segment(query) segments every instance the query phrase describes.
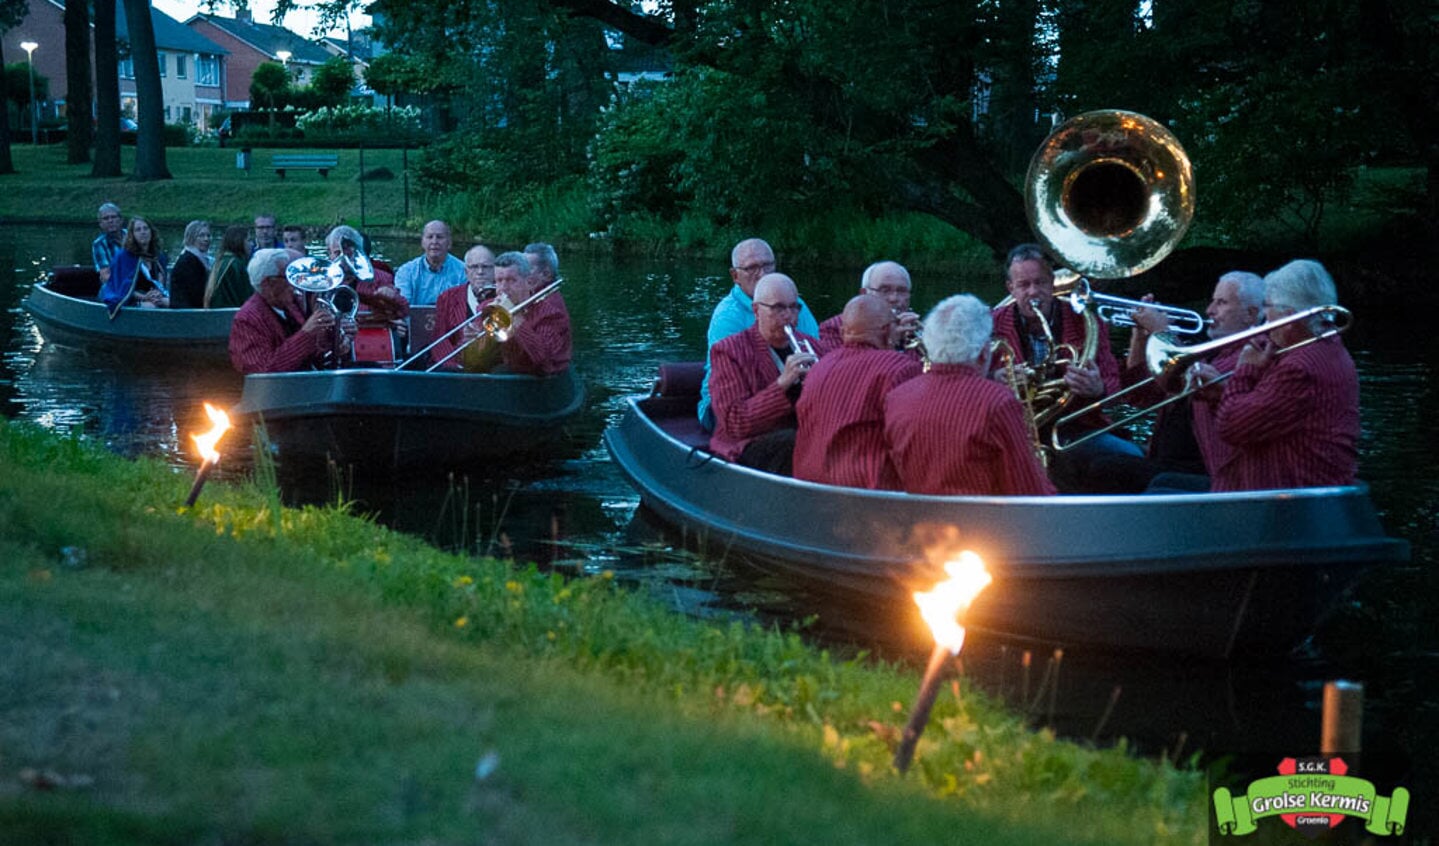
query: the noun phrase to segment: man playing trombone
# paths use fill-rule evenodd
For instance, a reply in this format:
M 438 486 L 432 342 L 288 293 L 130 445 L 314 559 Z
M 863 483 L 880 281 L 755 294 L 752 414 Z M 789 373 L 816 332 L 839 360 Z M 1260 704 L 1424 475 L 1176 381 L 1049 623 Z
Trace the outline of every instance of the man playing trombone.
M 1104 456 L 1092 464 L 1093 475 L 1105 485 L 1103 493 L 1133 493 L 1142 491 L 1153 482 L 1157 489 L 1205 491 L 1209 488 L 1212 471 L 1230 451 L 1215 431 L 1214 404 L 1193 396 L 1165 404 L 1166 390 L 1149 374 L 1145 354 L 1149 337 L 1171 330 L 1170 323 L 1162 309 L 1136 308 L 1131 316 L 1134 325 L 1125 368 L 1120 377 L 1125 387 L 1149 386 L 1137 389 L 1125 402 L 1139 406 L 1163 405 L 1157 411 L 1145 457 Z M 1219 278 L 1206 311 L 1208 337 L 1214 341 L 1253 327 L 1261 321 L 1264 290 L 1263 279 L 1254 273 L 1230 270 Z M 1194 363 L 1183 382 L 1167 386 L 1172 393 L 1209 382 L 1235 365 L 1239 352 L 1238 344 L 1215 351 L 1211 360 Z M 1211 399 L 1218 399 L 1217 389 Z
M 559 373 L 569 367 L 572 355 L 571 324 L 564 299 L 557 289 L 521 311 L 514 307 L 529 299 L 541 290 L 532 269 L 523 253 L 513 251 L 500 254 L 494 261 L 494 278 L 498 296 L 495 301 L 509 311 L 511 322 L 503 337 L 498 338 L 503 372 L 541 376 Z
M 1234 374 L 1224 385 L 1217 411 L 1217 434 L 1234 450 L 1214 471 L 1213 491 L 1231 491 L 1353 484 L 1356 472 L 1359 428 L 1358 383 L 1355 365 L 1340 339 L 1333 318 L 1341 315 L 1319 309 L 1336 306 L 1337 296 L 1332 278 L 1318 261 L 1298 259 L 1265 276 L 1265 315 L 1271 328 L 1266 337 L 1256 338 L 1242 347 Z

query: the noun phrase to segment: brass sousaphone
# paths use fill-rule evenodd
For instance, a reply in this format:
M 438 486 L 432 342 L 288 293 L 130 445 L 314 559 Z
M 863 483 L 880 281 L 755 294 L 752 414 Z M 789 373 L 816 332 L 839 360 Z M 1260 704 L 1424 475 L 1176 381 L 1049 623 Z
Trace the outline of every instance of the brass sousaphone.
M 1074 272 L 1064 290 L 1056 290 L 1086 322 L 1086 341 L 1071 361 L 1088 366 L 1097 347 L 1099 326 L 1093 315 L 1097 304 L 1080 278 L 1113 279 L 1133 276 L 1155 266 L 1179 243 L 1193 219 L 1195 198 L 1192 166 L 1179 140 L 1165 127 L 1144 115 L 1120 110 L 1086 112 L 1067 121 L 1048 136 L 1032 158 L 1026 179 L 1026 212 L 1035 237 Z M 1074 399 L 1061 380 L 1052 380 L 1025 399 L 1033 432 L 1053 421 Z

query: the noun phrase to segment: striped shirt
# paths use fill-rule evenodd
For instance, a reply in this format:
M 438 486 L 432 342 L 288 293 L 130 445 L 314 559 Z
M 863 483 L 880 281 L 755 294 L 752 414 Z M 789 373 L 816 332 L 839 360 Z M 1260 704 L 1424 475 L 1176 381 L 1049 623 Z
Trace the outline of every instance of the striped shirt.
M 469 303 L 470 287 L 466 285 L 453 287 L 441 293 L 435 307 L 434 338 L 439 339 L 475 314 Z M 431 362 L 438 362 L 443 360 L 453 352 L 457 345 L 463 342 L 463 330 L 436 342 L 429 354 Z M 460 356 L 450 358 L 443 367 L 449 369 L 460 369 Z M 493 302 L 493 297 L 482 302 L 481 306 Z M 476 340 L 476 344 L 484 342 Z
M 776 383 L 780 373 L 777 357 L 759 331 L 756 323 L 748 328 L 726 338 L 710 348 L 710 386 L 715 425 L 709 448 L 712 452 L 731 461 L 736 460 L 751 440 L 770 431 L 797 426 L 791 394 Z M 796 332 L 796 336 L 817 345 L 819 340 L 802 332 Z
M 798 430 L 794 454 L 793 477 L 826 484 L 877 489 L 898 487 L 884 439 L 884 398 L 892 388 L 920 374 L 920 364 L 903 353 L 855 344 L 828 351 L 805 377 L 804 388 L 796 406 Z
M 121 248 L 124 235 L 124 231 L 118 231 L 112 235 L 102 232 L 92 242 L 92 261 L 97 272 L 109 269 L 116 255 Z
M 821 353 L 841 348 L 844 344 L 843 339 L 843 322 L 841 313 L 830 318 L 819 325 L 818 335 L 821 345 L 817 348 Z M 903 353 L 917 364 L 922 361 L 920 351 L 916 348 L 905 348 L 897 345 L 895 349 Z
M 1193 417 L 1193 434 L 1203 456 L 1206 474 L 1214 477 L 1219 467 L 1228 462 L 1233 452 L 1233 447 L 1220 437 L 1218 429 L 1217 411 L 1219 406 L 1219 397 L 1208 398 L 1204 391 L 1191 396 L 1188 405 Z M 1236 367 L 1238 357 L 1244 345 L 1237 344 L 1221 349 L 1209 363 L 1222 374 L 1230 372 Z M 1215 390 L 1223 390 L 1221 385 Z
M 885 399 L 885 436 L 891 459 L 902 488 L 909 493 L 957 495 L 1052 495 L 1056 491 L 1035 454 L 1020 403 L 1006 386 L 988 379 L 968 366 L 936 364 L 930 371 L 894 388 Z
M 993 311 L 994 337 L 1005 339 L 1018 355 L 1029 358 L 1033 364 L 1029 332 L 1020 330 L 1023 319 L 1015 303 Z M 1098 339 L 1095 360 L 1104 388 L 1104 395 L 1114 394 L 1120 387 L 1119 364 L 1111 350 L 1108 328 L 1104 321 L 1097 318 Z M 1050 322 L 1057 342 L 1072 345 L 1075 350 L 1082 349 L 1085 339 L 1085 320 L 1062 304 L 1053 310 L 1055 315 Z M 1089 428 L 1099 428 L 1107 423 L 1101 413 L 1095 412 L 1080 419 L 1064 434 L 1077 433 Z M 1081 407 L 1088 400 L 1073 403 L 1071 407 Z
M 568 312 L 562 295 L 557 291 L 529 306 L 521 313 L 522 323 L 501 346 L 503 362 L 512 373 L 539 375 L 549 375 L 561 372 L 569 367 L 572 358 L 571 327 Z
M 292 305 L 287 308 L 288 325 L 260 295 L 256 293 L 249 298 L 236 314 L 232 323 L 228 345 L 231 361 L 236 370 L 243 373 L 286 372 L 307 370 L 324 361 L 324 351 L 319 342 L 329 334 L 322 331 L 306 333 L 299 330 L 305 321 L 298 308 Z
M 752 298 L 736 283 L 728 295 L 715 306 L 707 332 L 707 348 L 712 348 L 722 340 L 749 327 L 755 323 Z M 716 427 L 712 407 L 711 380 L 712 364 L 707 354 L 705 376 L 701 386 L 701 396 L 697 408 L 698 417 L 703 427 L 712 430 Z M 804 300 L 799 298 L 801 309 L 796 327 L 797 332 L 809 334 L 813 343 L 818 334 L 818 323 Z M 825 347 L 816 343 L 816 351 L 823 354 Z
M 1267 367 L 1240 366 L 1225 385 L 1217 413 L 1218 433 L 1235 451 L 1213 476 L 1214 491 L 1254 490 L 1352 484 L 1356 476 L 1359 427 L 1358 380 L 1354 363 L 1339 338 L 1328 338 L 1274 359 Z

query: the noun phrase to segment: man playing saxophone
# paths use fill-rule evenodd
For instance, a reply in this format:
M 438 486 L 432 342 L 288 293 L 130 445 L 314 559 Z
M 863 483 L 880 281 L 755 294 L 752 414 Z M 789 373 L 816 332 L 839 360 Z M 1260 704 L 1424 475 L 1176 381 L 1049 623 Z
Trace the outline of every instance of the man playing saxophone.
M 1119 365 L 1112 354 L 1106 324 L 1096 316 L 1091 317 L 1094 337 L 1090 337 L 1090 320 L 1077 314 L 1055 297 L 1053 266 L 1041 247 L 1035 244 L 1021 244 L 1010 251 L 1005 263 L 1006 288 L 1015 301 L 994 311 L 994 337 L 1006 341 L 1041 380 L 1062 379 L 1062 394 L 1069 394 L 1068 407 L 1076 407 L 1120 389 Z M 1052 467 L 1062 491 L 1073 492 L 1088 490 L 1089 463 L 1097 456 L 1114 453 L 1142 456 L 1142 450 L 1132 443 L 1109 433 L 1091 439 L 1078 448 L 1061 453 Z M 1092 344 L 1093 354 L 1088 360 L 1054 364 L 1058 350 L 1065 347 L 1079 352 Z M 1098 414 L 1090 428 L 1098 428 L 1105 423 Z M 1073 427 L 1082 433 L 1086 420 Z M 1006 376 L 999 371 L 994 377 L 1003 380 Z

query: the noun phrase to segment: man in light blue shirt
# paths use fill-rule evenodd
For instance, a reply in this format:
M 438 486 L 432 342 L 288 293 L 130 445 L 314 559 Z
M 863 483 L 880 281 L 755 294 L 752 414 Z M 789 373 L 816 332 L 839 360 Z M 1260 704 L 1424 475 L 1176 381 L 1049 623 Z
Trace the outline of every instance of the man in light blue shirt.
M 713 431 L 714 417 L 710 407 L 709 379 L 710 373 L 709 348 L 730 335 L 746 330 L 755 322 L 753 303 L 754 290 L 761 277 L 774 271 L 776 266 L 774 254 L 770 246 L 760 238 L 743 240 L 732 249 L 730 275 L 735 284 L 729 293 L 714 309 L 707 335 L 706 368 L 698 409 L 699 420 L 705 429 Z M 801 298 L 797 330 L 818 338 L 818 322 Z
M 395 273 L 395 286 L 411 305 L 434 305 L 442 291 L 454 286 L 467 283 L 465 265 L 461 260 L 448 253 L 451 243 L 451 231 L 444 221 L 434 220 L 426 224 L 422 232 L 422 255 L 402 265 Z

